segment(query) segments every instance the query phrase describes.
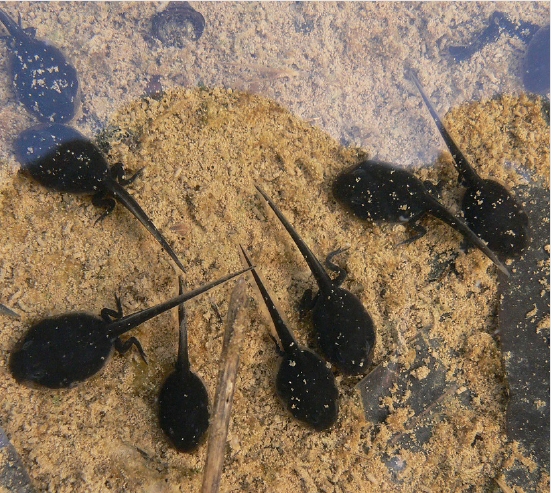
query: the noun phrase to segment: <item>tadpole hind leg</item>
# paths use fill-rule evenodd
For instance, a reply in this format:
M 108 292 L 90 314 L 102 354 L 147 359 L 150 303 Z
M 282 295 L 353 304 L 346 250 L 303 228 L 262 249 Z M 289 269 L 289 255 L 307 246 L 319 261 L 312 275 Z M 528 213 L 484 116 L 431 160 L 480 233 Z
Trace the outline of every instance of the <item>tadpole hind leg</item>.
M 104 321 L 109 322 L 122 318 L 123 314 L 122 306 L 119 295 L 115 295 L 117 310 L 107 308 L 103 308 L 101 312 L 101 316 Z
M 407 229 L 415 232 L 416 234 L 405 240 L 397 244 L 397 246 L 407 245 L 423 237 L 426 233 L 426 229 L 415 221 L 411 221 L 407 223 Z
M 465 238 L 464 237 L 460 244 L 460 250 L 464 252 L 466 254 L 473 248 L 473 244 L 468 240 Z
M 28 26 L 30 27 L 22 28 L 22 29 L 25 33 L 31 37 L 36 37 L 36 28 L 32 27 Z M 21 23 L 19 27 L 23 27 L 21 25 Z
M 348 275 L 347 271 L 343 268 L 337 265 L 332 262 L 333 257 L 334 257 L 347 250 L 348 250 L 348 247 L 344 248 L 340 248 L 328 254 L 325 260 L 325 266 L 329 269 L 338 274 L 337 278 L 332 281 L 337 287 L 341 285 L 344 281 Z
M 428 193 L 433 197 L 438 199 L 439 201 L 442 197 L 442 191 L 446 183 L 445 180 L 440 180 L 435 184 L 429 180 L 425 180 L 424 179 L 423 184 Z
M 126 179 L 125 176 L 125 172 L 123 164 L 119 162 L 111 167 L 111 173 L 113 178 L 117 180 L 119 184 L 125 187 L 131 184 L 138 178 L 142 175 L 144 169 L 143 167 L 133 174 L 130 178 Z
M 299 318 L 301 319 L 305 318 L 308 312 L 312 310 L 316 303 L 319 295 L 319 290 L 314 297 L 312 289 L 308 288 L 305 291 L 301 299 L 298 304 Z
M 104 191 L 100 191 L 92 196 L 92 201 L 93 205 L 99 208 L 105 208 L 105 210 L 96 220 L 94 224 L 95 225 L 100 222 L 106 217 L 111 214 L 114 209 L 116 205 L 116 200 L 112 197 L 108 196 Z
M 138 339 L 134 337 L 130 337 L 130 338 L 123 342 L 119 337 L 115 341 L 115 348 L 120 354 L 124 354 L 130 350 L 134 345 L 139 352 L 141 357 L 146 364 L 148 364 L 144 351 Z

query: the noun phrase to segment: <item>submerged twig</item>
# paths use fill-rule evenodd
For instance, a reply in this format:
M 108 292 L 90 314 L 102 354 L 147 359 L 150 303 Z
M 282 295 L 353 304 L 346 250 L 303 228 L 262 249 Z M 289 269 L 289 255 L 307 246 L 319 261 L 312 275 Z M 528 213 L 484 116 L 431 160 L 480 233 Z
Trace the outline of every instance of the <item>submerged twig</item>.
M 19 314 L 15 312 L 6 306 L 2 304 L 0 304 L 0 313 L 11 317 L 16 319 L 20 319 L 21 318 Z
M 219 490 L 221 474 L 223 469 L 224 455 L 238 367 L 242 340 L 242 315 L 247 304 L 245 279 L 240 279 L 233 291 L 230 300 L 223 343 L 218 381 L 212 422 L 208 440 L 206 463 L 203 478 L 202 493 L 215 493 Z

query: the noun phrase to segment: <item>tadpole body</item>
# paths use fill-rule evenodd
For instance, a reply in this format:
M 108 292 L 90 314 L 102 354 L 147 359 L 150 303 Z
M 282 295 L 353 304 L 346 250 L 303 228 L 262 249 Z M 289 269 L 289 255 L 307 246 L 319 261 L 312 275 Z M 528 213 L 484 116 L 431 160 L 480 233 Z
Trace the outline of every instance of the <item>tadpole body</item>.
M 495 180 L 481 178 L 468 161 L 451 136 L 424 91 L 415 74 L 410 72 L 409 76 L 414 82 L 442 137 L 452 156 L 459 175 L 459 181 L 466 189 L 462 199 L 461 207 L 467 224 L 474 233 L 487 243 L 489 249 L 506 257 L 516 256 L 525 248 L 529 240 L 528 223 L 528 218 L 521 206 L 507 189 Z
M 35 384 L 51 388 L 64 388 L 71 387 L 91 377 L 102 369 L 115 349 L 123 353 L 135 345 L 144 359 L 146 358 L 138 341 L 132 337 L 123 343 L 119 337 L 154 317 L 183 303 L 228 280 L 250 269 L 245 269 L 217 280 L 188 293 L 180 295 L 156 306 L 123 317 L 121 304 L 117 297 L 118 311 L 103 308 L 100 317 L 83 312 L 69 313 L 44 319 L 32 325 L 18 343 L 11 354 L 9 362 L 10 372 L 18 382 Z
M 18 24 L 0 8 L 0 20 L 10 34 L 2 37 L 7 41 L 7 46 L 9 50 L 9 62 L 13 88 L 18 100 L 41 122 L 49 122 L 66 123 L 72 119 L 76 111 L 78 87 L 78 79 L 76 70 L 66 59 L 60 50 L 46 41 L 35 39 L 35 28 L 22 28 L 20 18 Z
M 337 282 L 333 281 L 324 269 L 322 265 L 275 204 L 260 187 L 255 186 L 279 219 L 294 241 L 307 263 L 318 285 L 319 290 L 312 303 L 312 317 L 318 343 L 325 357 L 340 370 L 345 374 L 354 375 L 367 373 L 372 359 L 372 354 L 376 338 L 374 325 L 372 319 L 360 300 L 354 294 L 339 286 L 343 279 L 342 275 Z
M 76 194 L 91 194 L 93 205 L 107 208 L 100 218 L 104 217 L 114 209 L 116 202 L 120 203 L 134 215 L 166 251 L 183 272 L 184 267 L 169 244 L 137 202 L 124 188 L 135 180 L 141 170 L 129 179 L 125 179 L 122 163 L 110 167 L 105 156 L 94 143 L 73 128 L 58 124 L 29 128 L 20 134 L 14 144 L 16 157 L 21 164 L 21 171 L 29 176 L 50 190 Z

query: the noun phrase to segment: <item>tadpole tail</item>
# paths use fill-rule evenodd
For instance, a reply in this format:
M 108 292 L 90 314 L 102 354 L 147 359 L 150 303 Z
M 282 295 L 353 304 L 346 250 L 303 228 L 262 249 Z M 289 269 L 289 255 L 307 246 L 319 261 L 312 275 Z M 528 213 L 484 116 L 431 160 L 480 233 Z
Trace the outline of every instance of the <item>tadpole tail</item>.
M 454 160 L 456 168 L 460 176 L 461 181 L 468 187 L 474 186 L 482 180 L 465 157 L 447 130 L 431 102 L 428 98 L 415 74 L 410 70 L 407 74 L 415 84 L 437 127 Z
M 0 21 L 6 28 L 11 36 L 15 38 L 19 37 L 23 34 L 24 35 L 22 28 L 7 14 L 0 8 Z
M 156 227 L 133 197 L 118 183 L 113 180 L 108 183 L 109 190 L 119 202 L 131 212 L 154 237 L 170 256 L 181 270 L 185 273 L 185 269 L 175 253 L 164 237 Z
M 128 331 L 168 310 L 169 310 L 191 299 L 252 269 L 252 267 L 248 267 L 237 272 L 230 274 L 187 293 L 181 294 L 165 302 L 130 315 L 121 318 L 110 323 L 107 327 L 107 333 L 110 338 L 116 338 Z
M 246 262 L 251 269 L 252 274 L 263 299 L 272 319 L 282 347 L 284 351 L 288 353 L 298 349 L 298 345 L 292 333 L 280 315 L 272 299 L 260 277 L 253 266 L 253 265 L 244 248 L 240 244 L 240 247 Z
M 501 271 L 507 276 L 511 276 L 509 272 L 493 251 L 489 249 L 485 242 L 478 237 L 467 225 L 466 223 L 452 215 L 446 208 L 435 199 L 429 196 L 427 197 L 429 208 L 428 213 L 441 220 L 459 232 L 471 243 L 483 252 L 497 267 Z
M 320 289 L 326 291 L 330 290 L 333 286 L 333 282 L 317 258 L 305 243 L 277 206 L 267 195 L 260 186 L 255 185 L 255 187 L 265 200 L 274 212 L 290 235 L 305 259 L 317 282 Z
M 178 305 L 179 335 L 179 341 L 177 363 L 178 370 L 184 374 L 190 373 L 190 365 L 188 352 L 187 321 L 186 312 L 184 303 L 183 302 Z M 179 296 L 184 295 L 184 284 L 182 276 L 179 276 Z

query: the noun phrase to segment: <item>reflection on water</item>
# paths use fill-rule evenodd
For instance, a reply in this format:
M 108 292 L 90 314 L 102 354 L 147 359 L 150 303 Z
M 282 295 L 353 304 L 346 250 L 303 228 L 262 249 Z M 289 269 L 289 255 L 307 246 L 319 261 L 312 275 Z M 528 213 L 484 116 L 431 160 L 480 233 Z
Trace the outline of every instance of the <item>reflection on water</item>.
M 5 9 L 15 20 L 21 12 L 23 27 L 36 27 L 38 39 L 47 39 L 57 45 L 77 67 L 81 81 L 82 104 L 77 123 L 88 135 L 96 134 L 119 106 L 143 94 L 147 79 L 158 74 L 165 86 L 222 86 L 251 91 L 275 99 L 294 113 L 327 131 L 344 144 L 362 146 L 379 159 L 406 165 L 431 162 L 442 146 L 403 75 L 406 65 L 418 69 L 420 77 L 427 85 L 427 91 L 441 112 L 465 100 L 489 98 L 502 92 L 522 91 L 522 61 L 526 48 L 525 41 L 504 28 L 467 60 L 457 63 L 450 53 L 450 47 L 468 44 L 483 32 L 498 5 L 490 3 L 457 3 L 452 5 L 413 3 L 388 4 L 368 3 L 309 3 L 279 4 L 243 3 L 239 4 L 193 3 L 193 7 L 206 19 L 203 36 L 190 34 L 190 41 L 165 44 L 157 39 L 158 19 L 173 8 L 156 4 L 80 4 L 68 2 L 60 4 L 5 4 Z M 548 17 L 548 5 L 544 3 L 499 4 L 499 10 L 516 24 L 542 26 Z M 5 70 L 0 79 L 0 96 L 6 104 L 8 131 L 3 138 L 3 157 L 9 160 L 9 144 L 22 123 Z M 168 37 L 176 27 L 166 27 Z M 181 7 L 171 17 L 180 16 Z

